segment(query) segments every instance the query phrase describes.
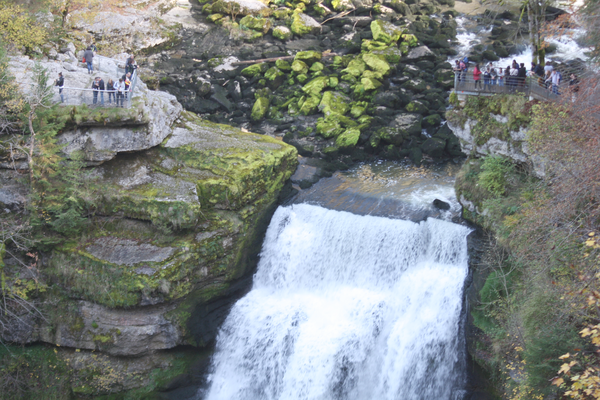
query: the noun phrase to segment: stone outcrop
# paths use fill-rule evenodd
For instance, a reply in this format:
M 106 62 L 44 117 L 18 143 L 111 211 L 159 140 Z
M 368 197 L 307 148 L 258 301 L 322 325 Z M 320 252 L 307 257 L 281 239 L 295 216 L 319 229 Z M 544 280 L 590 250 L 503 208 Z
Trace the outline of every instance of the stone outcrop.
M 509 158 L 516 164 L 521 164 L 531 162 L 534 174 L 540 178 L 544 176 L 544 164 L 540 159 L 531 155 L 526 138 L 527 128 L 521 127 L 517 130 L 506 129 L 507 134 L 503 135 L 499 137 L 491 135 L 484 140 L 479 139 L 473 132 L 473 129 L 479 121 L 468 118 L 462 126 L 458 123 L 448 120 L 448 126 L 459 140 L 463 152 L 476 157 L 493 156 L 499 155 Z M 492 114 L 491 117 L 499 123 L 505 125 L 509 122 L 506 116 Z
M 108 115 L 110 109 L 76 106 L 58 107 L 59 114 L 65 110 L 81 117 L 67 123 L 67 129 L 57 137 L 67 155 L 76 150 L 83 154 L 90 167 L 88 184 L 99 187 L 92 196 L 80 199 L 96 208 L 95 216 L 91 216 L 84 236 L 67 238 L 69 245 L 45 250 L 39 269 L 39 282 L 58 289 L 44 295 L 43 319 L 32 313 L 2 327 L 0 335 L 3 341 L 23 344 L 43 342 L 61 346 L 63 357 L 73 360 L 68 354 L 74 349 L 83 353 L 78 358 L 89 359 L 87 351 L 99 351 L 106 368 L 122 371 L 124 376 L 107 385 L 89 380 L 91 375 L 81 378 L 94 388 L 93 394 L 106 394 L 139 387 L 146 381 L 133 379 L 135 374 L 149 373 L 152 368 L 165 369 L 164 375 L 181 356 L 179 346 L 192 346 L 200 350 L 212 342 L 230 307 L 249 287 L 263 235 L 282 188 L 297 167 L 297 151 L 280 140 L 207 121 L 184 110 L 171 94 L 149 90 L 139 81 L 133 107 Z M 0 207 L 16 211 L 23 207 L 28 191 L 13 163 L 0 170 Z M 27 88 L 29 59 L 20 58 L 11 60 L 11 66 L 25 66 L 24 72 L 16 74 L 23 88 Z M 84 72 L 65 73 L 66 79 L 81 80 L 80 85 L 87 85 L 85 69 L 79 68 Z M 138 365 L 130 371 L 131 357 L 145 358 L 147 366 Z M 63 68 L 58 62 L 45 65 L 55 73 Z M 85 366 L 77 363 L 72 370 L 84 374 Z

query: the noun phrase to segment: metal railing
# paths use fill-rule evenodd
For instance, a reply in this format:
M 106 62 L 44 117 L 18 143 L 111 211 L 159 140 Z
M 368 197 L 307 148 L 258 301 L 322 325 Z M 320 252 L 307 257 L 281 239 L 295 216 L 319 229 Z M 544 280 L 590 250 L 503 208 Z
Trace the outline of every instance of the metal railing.
M 108 88 L 102 91 L 89 88 L 85 88 L 63 87 L 62 90 L 58 89 L 54 96 L 54 101 L 64 106 L 73 106 L 86 105 L 90 107 L 120 107 L 127 108 L 131 107 L 133 97 L 137 82 L 137 69 L 135 69 L 130 79 L 131 83 L 129 87 L 126 91 L 120 93 L 114 90 Z M 119 69 L 119 76 L 122 76 L 121 71 L 124 75 L 125 70 Z
M 561 72 L 563 78 L 558 85 L 553 85 L 542 77 L 534 75 L 522 78 L 512 76 L 493 79 L 487 79 L 482 77 L 477 81 L 474 80 L 471 69 L 465 73 L 455 72 L 454 88 L 455 92 L 460 95 L 476 95 L 489 96 L 499 94 L 514 94 L 521 93 L 527 96 L 541 100 L 557 100 L 561 95 L 572 93 L 585 77 L 580 76 L 578 85 L 571 85 L 566 73 Z

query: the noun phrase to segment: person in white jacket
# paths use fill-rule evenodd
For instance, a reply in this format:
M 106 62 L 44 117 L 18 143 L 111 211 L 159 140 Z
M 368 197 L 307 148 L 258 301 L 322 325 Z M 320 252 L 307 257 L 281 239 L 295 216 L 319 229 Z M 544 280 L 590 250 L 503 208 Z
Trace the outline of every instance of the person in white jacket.
M 120 107 L 123 107 L 123 101 L 125 93 L 125 84 L 123 81 L 123 79 L 119 79 L 119 81 L 114 83 L 114 87 L 116 91 L 116 96 L 117 94 L 116 101 L 118 107 L 120 102 Z

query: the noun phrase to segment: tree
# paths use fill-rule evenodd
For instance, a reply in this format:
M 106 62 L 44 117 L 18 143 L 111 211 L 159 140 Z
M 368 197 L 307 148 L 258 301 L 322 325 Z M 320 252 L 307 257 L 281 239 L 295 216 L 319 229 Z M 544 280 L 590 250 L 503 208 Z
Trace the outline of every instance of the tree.
M 47 31 L 30 16 L 22 6 L 9 3 L 5 0 L 0 0 L 0 40 L 6 44 L 19 47 L 23 46 L 28 49 L 34 48 L 43 44 L 47 38 Z

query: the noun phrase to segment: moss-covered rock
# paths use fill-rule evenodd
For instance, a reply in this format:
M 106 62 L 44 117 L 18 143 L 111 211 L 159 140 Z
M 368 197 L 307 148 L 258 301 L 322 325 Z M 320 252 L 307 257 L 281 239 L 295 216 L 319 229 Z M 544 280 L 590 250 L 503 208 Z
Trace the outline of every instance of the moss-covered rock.
M 243 27 L 257 31 L 261 32 L 265 34 L 270 30 L 272 25 L 271 21 L 267 18 L 254 17 L 250 15 L 247 15 L 240 20 L 239 24 Z
M 354 118 L 358 118 L 364 114 L 366 110 L 367 104 L 366 102 L 358 102 L 354 104 L 353 104 L 351 108 L 350 113 Z
M 275 62 L 276 67 L 278 68 L 282 71 L 291 71 L 291 65 L 288 61 L 280 59 Z
M 273 27 L 272 36 L 276 38 L 282 40 L 287 40 L 291 38 L 292 34 L 291 30 L 288 28 L 284 26 L 278 26 L 274 28 Z
M 253 121 L 258 121 L 264 118 L 269 109 L 269 99 L 265 97 L 259 97 L 255 102 L 253 108 L 252 107 L 251 117 Z
M 321 97 L 317 95 L 311 94 L 312 95 L 308 96 L 301 106 L 299 112 L 304 115 L 309 115 L 314 114 L 317 110 L 317 108 L 321 100 Z
M 376 79 L 374 78 L 361 78 L 361 83 L 366 91 L 371 90 L 375 90 L 381 87 L 382 83 Z
M 299 75 L 301 74 L 305 74 L 308 72 L 309 68 L 307 64 L 303 61 L 299 60 L 294 60 L 291 66 L 292 71 L 293 71 Z
M 301 51 L 296 54 L 294 58 L 294 61 L 301 61 L 307 64 L 307 65 L 311 65 L 316 62 L 320 61 L 322 58 L 322 53 L 315 51 Z
M 427 128 L 435 127 L 439 126 L 442 120 L 441 116 L 438 114 L 435 114 L 428 116 L 423 119 L 423 126 Z
M 428 113 L 428 109 L 427 107 L 422 101 L 418 100 L 414 100 L 407 104 L 405 108 L 406 110 L 407 111 L 411 113 L 426 114 Z
M 292 18 L 291 29 L 292 32 L 297 35 L 316 34 L 320 32 L 321 28 L 320 24 L 311 17 L 307 15 L 302 12 L 295 11 Z
M 388 44 L 394 43 L 398 41 L 401 37 L 405 30 L 389 22 L 381 20 L 373 20 L 370 25 L 373 38 L 374 40 Z
M 379 132 L 379 136 L 384 142 L 399 146 L 411 136 L 416 136 L 421 134 L 421 126 L 422 116 L 415 114 L 398 114 L 395 118 L 389 125 L 388 127 L 382 128 Z
M 323 71 L 324 67 L 324 65 L 320 62 L 316 62 L 312 64 L 309 70 L 312 72 L 319 72 Z
M 261 63 L 257 64 L 254 64 L 248 67 L 244 68 L 241 72 L 242 75 L 249 78 L 252 78 L 263 73 L 267 71 L 269 67 L 267 63 Z
M 319 109 L 327 116 L 333 113 L 343 115 L 347 113 L 349 108 L 350 103 L 350 99 L 342 93 L 331 91 L 326 91 L 323 96 L 319 105 Z
M 288 19 L 291 14 L 292 16 L 293 10 L 287 7 L 280 7 L 274 10 L 273 11 L 272 16 L 277 19 L 279 20 L 283 20 Z
M 346 149 L 354 147 L 358 142 L 360 135 L 360 130 L 356 128 L 350 128 L 345 131 L 340 135 L 336 139 L 335 143 L 338 148 L 342 149 Z
M 206 18 L 210 21 L 214 23 L 216 23 L 224 17 L 224 15 L 219 13 L 215 13 L 210 15 Z
M 339 121 L 339 120 L 331 118 L 332 119 L 324 119 L 320 118 L 316 125 L 316 129 L 317 133 L 324 137 L 322 138 L 328 139 L 334 137 L 336 137 L 341 134 L 344 130 Z
M 384 49 L 376 49 L 372 50 L 372 54 L 373 54 L 383 59 L 389 63 L 393 64 L 397 64 L 401 61 L 402 54 L 401 50 L 397 47 L 391 46 Z
M 380 73 L 383 76 L 387 75 L 391 70 L 391 66 L 384 60 L 380 57 L 371 53 L 367 53 L 362 55 L 363 61 L 373 70 Z
M 341 72 L 345 74 L 348 74 L 352 76 L 357 77 L 361 76 L 364 71 L 365 71 L 367 67 L 365 63 L 362 59 L 357 57 L 349 62 L 347 68 L 343 69 Z
M 313 79 L 302 87 L 302 91 L 307 94 L 312 95 L 319 95 L 324 89 L 328 87 L 329 83 L 329 77 L 322 76 Z

